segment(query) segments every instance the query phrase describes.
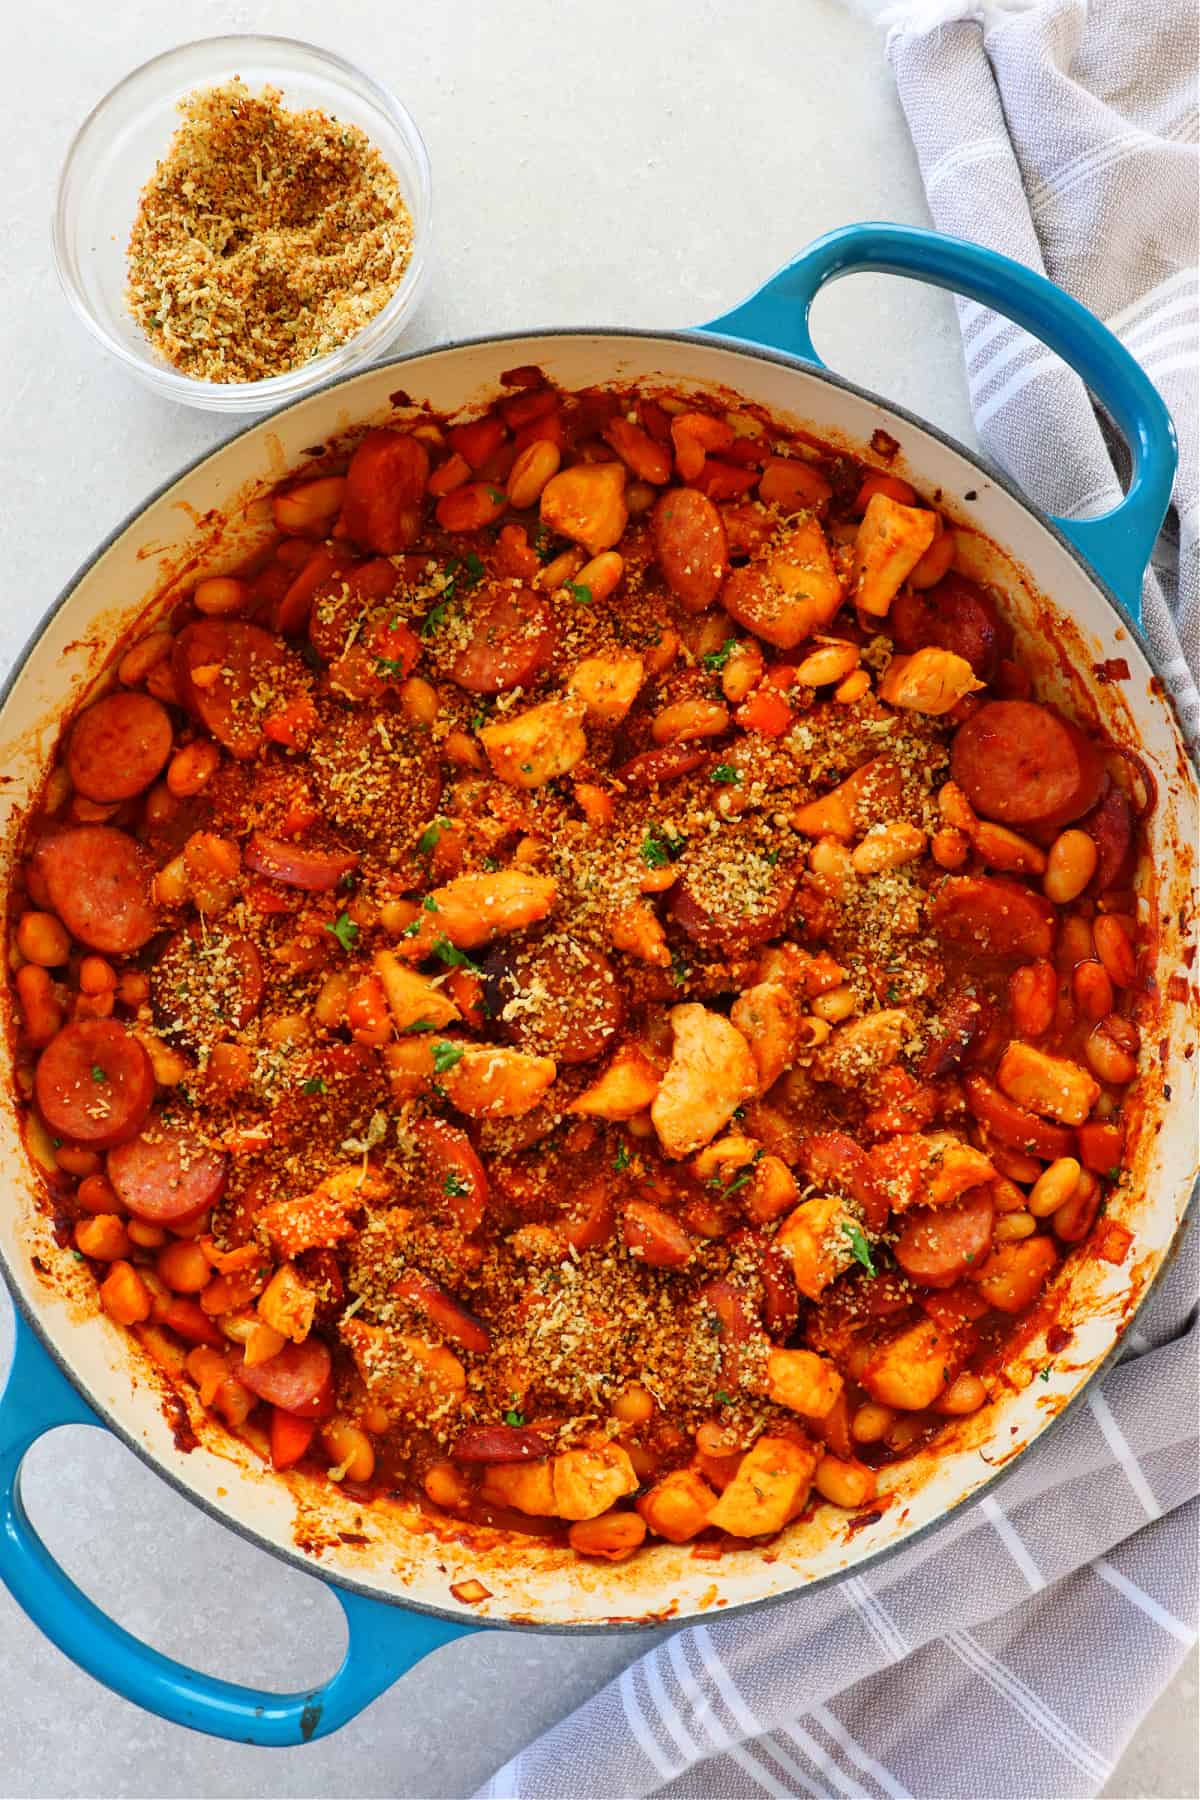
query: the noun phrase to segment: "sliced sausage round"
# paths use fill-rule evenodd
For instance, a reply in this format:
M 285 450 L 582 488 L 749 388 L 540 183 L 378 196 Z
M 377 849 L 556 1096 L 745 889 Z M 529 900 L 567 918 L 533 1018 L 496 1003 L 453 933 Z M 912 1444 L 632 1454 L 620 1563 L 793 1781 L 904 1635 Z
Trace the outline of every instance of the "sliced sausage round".
M 698 613 L 713 605 L 729 570 L 727 541 L 723 519 L 712 499 L 692 488 L 668 489 L 655 506 L 652 524 L 657 559 L 668 586 L 687 611 Z
M 689 743 L 677 743 L 639 753 L 614 771 L 616 778 L 632 791 L 646 791 L 693 772 L 704 764 L 707 754 L 705 750 Z
M 109 1151 L 106 1163 L 108 1177 L 128 1211 L 150 1223 L 170 1226 L 189 1222 L 218 1201 L 226 1184 L 229 1159 L 224 1152 L 209 1150 L 198 1140 L 186 1122 L 160 1115 L 139 1135 Z
M 624 996 L 608 958 L 571 940 L 554 939 L 513 960 L 511 975 L 498 981 L 501 996 L 500 1025 L 506 1036 L 526 1050 L 554 1058 L 559 1064 L 579 1064 L 600 1056 L 619 1029 L 624 1013 Z
M 35 1073 L 35 1100 L 42 1118 L 54 1134 L 97 1150 L 109 1148 L 135 1136 L 148 1117 L 156 1085 L 148 1055 L 139 1041 L 114 1020 L 82 1019 L 66 1024 L 42 1052 Z
M 969 1110 L 999 1143 L 1011 1149 L 1049 1161 L 1076 1154 L 1076 1136 L 1073 1130 L 1041 1118 L 1012 1100 L 981 1074 L 969 1074 L 964 1078 L 963 1087 Z
M 463 1231 L 469 1234 L 479 1228 L 488 1198 L 488 1180 L 482 1163 L 465 1131 L 441 1119 L 427 1118 L 416 1122 L 412 1128 L 412 1134 L 427 1161 L 436 1197 L 447 1204 Z
M 367 612 L 387 600 L 397 586 L 398 574 L 393 564 L 384 557 L 361 562 L 351 560 L 344 552 L 322 549 L 306 564 L 285 598 L 280 628 L 286 630 L 299 613 L 307 591 L 308 633 L 311 644 L 324 661 L 331 663 L 342 656 Z
M 552 1443 L 535 1429 L 505 1425 L 482 1425 L 468 1428 L 461 1433 L 451 1449 L 451 1458 L 457 1462 L 480 1463 L 524 1461 L 538 1459 L 550 1455 Z
M 65 762 L 75 788 L 87 798 L 102 804 L 125 801 L 142 792 L 154 782 L 170 755 L 173 736 L 169 715 L 161 702 L 146 693 L 123 689 L 106 696 L 81 714 L 72 729 Z
M 311 1336 L 300 1343 L 290 1342 L 274 1356 L 260 1363 L 235 1365 L 234 1372 L 238 1380 L 260 1398 L 300 1418 L 322 1418 L 333 1412 L 332 1359 L 328 1346 L 320 1339 Z
M 1079 818 L 1097 802 L 1106 773 L 1099 749 L 1079 728 L 1049 706 L 1026 700 L 999 700 L 984 704 L 957 729 L 951 749 L 951 773 L 980 815 L 1008 825 L 1056 829 Z
M 253 758 L 263 742 L 262 720 L 293 697 L 305 681 L 303 664 L 277 637 L 258 626 L 243 621 L 204 618 L 183 628 L 176 640 L 172 666 L 181 702 L 236 759 Z
M 687 866 L 670 892 L 672 917 L 681 930 L 700 948 L 718 949 L 730 955 L 767 942 L 787 929 L 796 895 L 797 875 L 782 865 L 772 868 L 763 861 L 759 880 L 746 873 L 749 866 L 739 861 L 724 837 L 708 841 L 694 858 L 689 856 Z
M 437 813 L 442 790 L 442 776 L 437 750 L 427 731 L 412 725 L 393 712 L 376 712 L 363 706 L 349 709 L 338 706 L 325 711 L 320 732 L 310 748 L 309 769 L 323 815 L 342 833 L 368 847 L 382 836 L 398 850 L 409 848 Z
M 922 1081 L 932 1081 L 940 1079 L 956 1070 L 964 1060 L 976 1039 L 982 1035 L 988 1025 L 991 1009 L 981 997 L 967 988 L 951 996 L 929 1026 L 927 1043 L 917 1065 L 917 1073 Z
M 197 923 L 171 940 L 151 970 L 151 984 L 156 1026 L 165 1035 L 198 1051 L 246 1027 L 259 1011 L 265 984 L 263 962 L 255 943 L 246 935 L 225 932 L 211 924 L 205 931 Z
M 428 451 L 417 438 L 391 430 L 380 429 L 369 432 L 355 451 L 348 466 L 338 533 L 363 547 L 388 555 L 401 551 L 416 541 L 420 526 L 420 507 L 430 469 Z
M 885 1227 L 889 1211 L 888 1198 L 864 1148 L 846 1133 L 826 1132 L 807 1137 L 799 1147 L 799 1164 L 809 1180 L 821 1189 L 847 1194 L 859 1203 L 868 1230 L 876 1234 Z
M 898 649 L 906 655 L 933 644 L 962 657 L 985 683 L 995 681 L 1012 637 L 992 597 L 974 582 L 953 572 L 925 592 L 902 591 L 896 598 L 888 615 L 888 629 Z
M 392 1284 L 391 1293 L 394 1298 L 418 1310 L 426 1316 L 441 1336 L 475 1353 L 486 1354 L 490 1351 L 492 1342 L 490 1331 L 478 1317 L 437 1283 L 415 1270 L 408 1270 Z
M 1135 831 L 1133 809 L 1127 796 L 1115 783 L 1111 783 L 1095 806 L 1078 821 L 1078 826 L 1091 837 L 1097 848 L 1097 864 L 1088 891 L 1099 895 L 1111 888 L 1123 886 L 1132 875 Z
M 925 1285 L 948 1286 L 974 1268 L 981 1268 L 990 1247 L 994 1216 L 994 1202 L 987 1184 L 975 1188 L 963 1199 L 947 1207 L 917 1208 L 907 1215 L 894 1250 L 897 1262 L 911 1278 Z
M 243 863 L 251 870 L 283 884 L 315 892 L 330 891 L 347 874 L 357 866 L 359 859 L 356 853 L 323 851 L 254 831 L 250 836 L 243 853 Z
M 672 1215 L 648 1201 L 634 1199 L 626 1205 L 622 1218 L 622 1235 L 631 1255 L 648 1266 L 662 1268 L 679 1268 L 690 1262 L 696 1250 L 695 1242 Z
M 107 954 L 127 954 L 142 947 L 158 929 L 159 919 L 150 895 L 155 866 L 145 849 L 123 830 L 105 824 L 73 826 L 43 839 L 34 853 L 33 864 L 45 883 L 49 903 L 73 936 L 86 945 Z
M 491 597 L 484 596 L 474 604 L 470 619 L 470 636 L 449 665 L 449 675 L 458 685 L 473 693 L 492 694 L 527 684 L 550 663 L 558 642 L 552 612 L 545 600 L 529 590 L 505 590 Z
M 953 876 L 940 883 L 930 908 L 930 924 L 946 941 L 1002 958 L 1017 957 L 1028 961 L 1050 956 L 1053 947 L 1056 919 L 1054 907 L 1040 894 L 1016 882 L 997 877 Z

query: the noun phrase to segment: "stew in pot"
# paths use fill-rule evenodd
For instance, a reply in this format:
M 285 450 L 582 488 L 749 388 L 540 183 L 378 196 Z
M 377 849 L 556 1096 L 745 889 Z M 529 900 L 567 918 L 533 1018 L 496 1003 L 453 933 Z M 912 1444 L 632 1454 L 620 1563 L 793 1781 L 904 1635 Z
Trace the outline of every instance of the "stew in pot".
M 582 1556 L 624 1558 L 646 1540 L 767 1539 L 818 1498 L 855 1510 L 873 1503 L 878 1468 L 989 1401 L 1006 1343 L 1027 1325 L 1064 1255 L 1126 1256 L 1131 1233 L 1103 1216 L 1106 1188 L 1119 1177 L 1150 962 L 1131 892 L 1143 802 L 1128 762 L 1035 692 L 996 594 L 959 571 L 959 535 L 905 482 L 745 412 L 637 390 L 561 393 L 528 368 L 483 417 L 380 428 L 274 493 L 275 543 L 241 571 L 206 580 L 116 660 L 104 691 L 72 720 L 27 835 L 11 911 L 27 1136 L 63 1232 L 95 1274 L 104 1311 L 184 1367 L 202 1402 L 283 1468 L 305 1464 L 358 1495 L 399 1488 L 452 1518 L 565 1538 Z

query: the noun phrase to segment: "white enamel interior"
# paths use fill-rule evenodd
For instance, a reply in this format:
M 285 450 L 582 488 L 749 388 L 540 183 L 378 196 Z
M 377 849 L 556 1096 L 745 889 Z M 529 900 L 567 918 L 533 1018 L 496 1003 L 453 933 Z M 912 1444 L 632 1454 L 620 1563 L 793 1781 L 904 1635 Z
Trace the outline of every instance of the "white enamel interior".
M 966 1498 L 1056 1415 L 1109 1352 L 1164 1257 L 1187 1201 L 1195 1163 L 1196 1073 L 1181 1008 L 1163 1000 L 1164 1059 L 1141 1078 L 1146 1120 L 1135 1145 L 1134 1178 L 1109 1209 L 1137 1233 L 1125 1265 L 1067 1266 L 1073 1341 L 1059 1357 L 1032 1341 L 1013 1364 L 1013 1393 L 935 1457 L 918 1457 L 888 1477 L 897 1498 L 876 1522 L 850 1532 L 846 1514 L 827 1508 L 791 1529 L 767 1560 L 753 1548 L 705 1561 L 668 1544 L 617 1567 L 586 1565 L 532 1540 L 467 1542 L 397 1512 L 366 1511 L 320 1485 L 270 1474 L 249 1447 L 201 1427 L 200 1447 L 177 1449 L 158 1380 L 126 1335 L 97 1315 L 91 1281 L 55 1243 L 32 1202 L 35 1186 L 9 1101 L 0 1104 L 0 1250 L 24 1304 L 80 1387 L 127 1439 L 185 1491 L 262 1540 L 314 1568 L 385 1596 L 470 1617 L 577 1626 L 682 1616 L 765 1599 L 848 1568 L 895 1546 Z M 1146 896 L 1163 921 L 1161 982 L 1181 966 L 1180 919 L 1189 905 L 1189 848 L 1197 842 L 1196 794 L 1176 726 L 1139 648 L 1110 605 L 1051 530 L 951 446 L 886 409 L 803 368 L 699 339 L 582 332 L 464 346 L 369 370 L 247 431 L 176 481 L 115 538 L 48 621 L 0 712 L 0 871 L 7 869 L 14 829 L 52 751 L 61 717 L 96 678 L 112 645 L 171 581 L 177 595 L 202 573 L 231 565 L 267 527 L 266 508 L 253 498 L 318 445 L 351 427 L 391 417 L 394 393 L 448 412 L 494 398 L 501 370 L 535 362 L 567 389 L 637 378 L 688 388 L 732 390 L 828 440 L 865 448 L 881 426 L 901 442 L 896 468 L 1005 552 L 975 541 L 979 564 L 1007 591 L 1031 655 L 1054 687 L 1056 655 L 1064 648 L 1085 678 L 1074 698 L 1124 744 L 1137 745 L 1158 776 L 1161 799 L 1153 819 L 1151 860 L 1159 885 Z M 1130 680 L 1104 685 L 1087 674 L 1091 661 L 1120 656 L 1129 664 Z M 470 1575 L 482 1579 L 491 1598 L 465 1606 L 449 1590 Z M 344 1543 L 338 1529 L 365 1534 L 366 1542 Z M 1050 1363 L 1050 1380 L 1030 1383 L 1033 1371 Z

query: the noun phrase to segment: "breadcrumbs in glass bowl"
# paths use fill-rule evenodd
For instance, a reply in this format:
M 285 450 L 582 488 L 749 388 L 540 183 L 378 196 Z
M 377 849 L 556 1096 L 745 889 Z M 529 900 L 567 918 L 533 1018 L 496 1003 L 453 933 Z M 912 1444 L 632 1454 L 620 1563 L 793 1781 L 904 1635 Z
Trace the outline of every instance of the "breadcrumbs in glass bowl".
M 71 146 L 60 183 L 54 226 L 55 259 L 65 293 L 85 326 L 125 367 L 161 394 L 216 411 L 256 413 L 297 397 L 380 356 L 412 314 L 426 272 L 431 210 L 429 161 L 418 128 L 398 101 L 366 75 L 327 51 L 281 38 L 233 36 L 182 46 L 132 72 L 88 117 Z

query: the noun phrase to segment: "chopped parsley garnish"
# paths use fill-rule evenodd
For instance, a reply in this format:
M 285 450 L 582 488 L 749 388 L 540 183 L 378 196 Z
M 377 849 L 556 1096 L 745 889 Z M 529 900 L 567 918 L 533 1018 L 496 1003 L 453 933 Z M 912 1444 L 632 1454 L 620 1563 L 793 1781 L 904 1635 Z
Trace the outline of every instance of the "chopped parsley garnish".
M 437 902 L 433 895 L 427 895 L 422 902 L 422 910 L 431 913 L 437 913 L 439 909 Z
M 443 1185 L 443 1192 L 450 1197 L 463 1197 L 470 1193 L 470 1185 L 457 1171 L 449 1171 L 445 1177 Z
M 439 958 L 447 967 L 463 967 L 476 974 L 482 973 L 479 967 L 466 953 L 455 946 L 443 935 L 438 935 L 432 946 L 432 954 Z
M 739 640 L 735 638 L 730 638 L 717 649 L 703 654 L 702 661 L 705 667 L 715 671 L 723 669 L 730 655 L 739 648 Z
M 435 1021 L 421 1018 L 404 1027 L 404 1034 L 423 1033 L 437 1028 Z
M 615 1172 L 622 1172 L 629 1167 L 632 1160 L 626 1145 L 620 1144 L 611 1166 Z
M 472 552 L 464 559 L 450 558 L 443 570 L 445 579 L 435 604 L 420 623 L 419 632 L 422 637 L 430 635 L 444 624 L 451 603 L 463 593 L 478 585 L 485 575 L 485 567 L 477 554 Z
M 1048 1365 L 1039 1371 L 1039 1379 L 1047 1384 L 1050 1380 L 1052 1369 L 1052 1365 Z
M 463 1058 L 464 1050 L 445 1040 L 439 1040 L 432 1045 L 434 1073 L 442 1074 L 455 1066 Z
M 502 491 L 493 486 L 489 485 L 487 489 L 488 495 L 492 502 L 497 505 L 503 506 L 507 504 L 507 495 Z M 468 562 L 472 559 L 469 556 Z M 478 561 L 477 557 L 473 560 Z
M 733 1397 L 723 1390 L 718 1390 L 713 1398 L 716 1405 L 734 1405 Z
M 450 820 L 444 817 L 439 817 L 429 826 L 425 829 L 418 840 L 417 849 L 420 854 L 430 854 L 438 843 L 443 832 L 450 828 Z
M 543 525 L 539 524 L 535 531 L 532 543 L 532 547 L 540 562 L 546 564 L 553 560 L 557 553 L 552 542 L 551 536 Z
M 872 1259 L 870 1246 L 860 1227 L 857 1223 L 842 1222 L 841 1229 L 848 1240 L 853 1258 L 865 1269 L 868 1275 L 874 1277 L 877 1272 Z
M 495 872 L 501 867 L 498 859 L 492 856 L 485 856 L 482 865 L 483 869 L 488 872 Z
M 773 868 L 778 864 L 781 852 L 777 849 L 767 851 L 765 859 L 769 867 Z
M 573 601 L 581 605 L 590 606 L 593 602 L 593 594 L 591 588 L 585 584 L 568 581 L 564 583 L 565 590 Z
M 434 605 L 421 621 L 419 628 L 419 635 L 423 638 L 431 635 L 442 627 L 446 620 L 451 600 L 443 598 Z M 446 589 L 442 589 L 442 593 L 446 594 Z
M 900 989 L 897 983 L 890 983 L 887 989 L 885 996 L 886 1000 L 889 1005 L 894 1005 L 900 1000 Z
M 343 911 L 332 924 L 326 923 L 323 928 L 335 937 L 345 952 L 349 953 L 353 948 L 359 935 L 359 927 Z
M 375 673 L 390 679 L 398 679 L 403 678 L 406 672 L 406 666 L 402 661 L 383 657 L 377 657 L 375 665 Z
M 302 1082 L 302 1092 L 307 1095 L 316 1095 L 326 1092 L 326 1083 L 321 1077 L 311 1077 Z
M 470 727 L 472 731 L 477 733 L 487 725 L 487 715 L 483 710 L 473 715 L 470 721 Z
M 650 826 L 640 847 L 640 857 L 649 868 L 661 868 L 680 854 L 686 841 L 663 827 Z
M 91 1068 L 91 1075 L 94 1082 L 99 1083 L 107 1083 L 109 1078 L 105 1070 L 98 1064 L 93 1064 Z
M 691 972 L 690 966 L 684 963 L 678 952 L 672 952 L 670 976 L 674 986 L 681 987 L 686 984 Z
M 504 1423 L 512 1427 L 517 1428 L 524 1426 L 525 1422 L 525 1417 L 523 1413 L 515 1409 L 510 1409 L 504 1413 Z
M 711 783 L 722 785 L 741 785 L 743 777 L 741 771 L 731 764 L 721 762 L 712 769 L 710 776 Z
M 733 1195 L 749 1183 L 753 1177 L 755 1167 L 765 1153 L 760 1147 L 753 1157 L 750 1163 L 741 1167 L 728 1182 L 724 1181 L 719 1170 L 706 1181 L 706 1187 L 717 1191 L 724 1195 Z

